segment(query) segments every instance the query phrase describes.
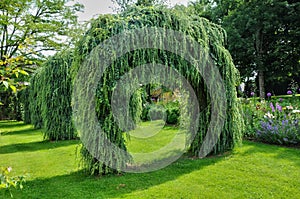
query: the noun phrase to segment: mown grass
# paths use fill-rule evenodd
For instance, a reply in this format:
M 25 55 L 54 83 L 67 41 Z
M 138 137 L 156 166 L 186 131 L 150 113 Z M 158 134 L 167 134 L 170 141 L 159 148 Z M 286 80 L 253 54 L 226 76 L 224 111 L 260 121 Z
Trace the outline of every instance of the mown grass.
M 79 170 L 75 155 L 75 150 L 79 141 L 72 141 L 52 142 L 44 141 L 40 130 L 33 130 L 31 126 L 16 122 L 0 122 L 0 167 L 12 166 L 14 175 L 28 174 L 27 181 L 23 190 L 13 190 L 14 198 L 189 198 L 296 198 L 300 196 L 300 149 L 287 148 L 251 142 L 244 142 L 243 146 L 236 148 L 233 152 L 218 156 L 201 159 L 192 159 L 188 157 L 184 157 L 163 169 L 149 173 L 113 175 L 98 177 L 87 176 Z M 0 198 L 9 198 L 9 194 L 1 190 Z M 132 146 L 136 150 L 141 146 Z
M 135 130 L 129 132 L 129 139 L 127 139 L 126 144 L 129 151 L 133 157 L 134 163 L 136 165 L 142 165 L 149 164 L 177 156 L 184 153 L 185 149 L 185 133 L 174 126 L 164 126 L 165 122 L 162 120 L 154 120 L 156 121 L 151 121 L 140 123 Z

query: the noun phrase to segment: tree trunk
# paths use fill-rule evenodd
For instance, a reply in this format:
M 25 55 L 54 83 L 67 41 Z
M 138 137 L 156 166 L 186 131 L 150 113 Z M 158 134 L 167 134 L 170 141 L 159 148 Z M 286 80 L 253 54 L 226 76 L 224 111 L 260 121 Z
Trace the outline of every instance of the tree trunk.
M 258 72 L 259 84 L 259 95 L 261 99 L 264 99 L 265 97 L 265 91 L 264 78 L 264 74 L 263 70 L 259 70 Z
M 265 89 L 264 82 L 263 57 L 263 34 L 261 26 L 259 29 L 258 27 L 255 37 L 255 45 L 256 53 L 257 57 L 256 62 L 258 70 L 259 85 L 259 89 L 260 99 L 264 99 L 265 97 Z

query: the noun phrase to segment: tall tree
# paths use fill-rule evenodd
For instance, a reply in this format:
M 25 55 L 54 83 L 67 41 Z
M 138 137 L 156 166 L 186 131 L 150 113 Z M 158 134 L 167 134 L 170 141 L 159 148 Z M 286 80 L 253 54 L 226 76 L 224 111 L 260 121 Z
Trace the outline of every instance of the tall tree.
M 57 51 L 62 48 L 69 45 L 75 33 L 77 21 L 76 12 L 81 10 L 83 6 L 77 3 L 72 3 L 73 0 L 2 0 L 0 6 L 0 74 L 0 89 L 11 87 L 13 89 L 16 85 L 16 80 L 20 73 L 25 75 L 24 68 L 36 66 L 37 62 L 45 57 L 47 51 Z
M 297 1 L 272 0 L 264 1 L 255 0 L 251 1 L 243 0 L 207 0 L 194 3 L 194 8 L 198 9 L 198 12 L 213 21 L 222 25 L 226 30 L 228 34 L 228 47 L 233 57 L 235 63 L 244 78 L 253 76 L 254 74 L 258 74 L 259 87 L 261 99 L 265 97 L 265 82 L 270 83 L 300 75 L 300 64 L 299 60 L 300 50 L 300 29 L 298 17 L 300 10 L 300 3 Z M 209 9 L 205 10 L 200 5 L 204 5 Z

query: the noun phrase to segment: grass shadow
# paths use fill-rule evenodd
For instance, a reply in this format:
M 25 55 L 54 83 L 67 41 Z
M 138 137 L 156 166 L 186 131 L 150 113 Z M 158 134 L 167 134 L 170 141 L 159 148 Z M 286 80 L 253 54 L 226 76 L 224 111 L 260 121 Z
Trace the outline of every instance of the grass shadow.
M 0 154 L 6 154 L 18 152 L 26 152 L 37 151 L 41 150 L 52 149 L 66 146 L 76 144 L 80 143 L 79 142 L 78 140 L 57 141 L 53 142 L 46 140 L 44 141 L 43 141 L 24 143 L 12 144 L 8 145 L 0 146 Z
M 29 127 L 20 129 L 21 130 L 6 131 L 2 131 L 0 135 L 3 136 L 21 135 L 25 135 L 38 133 L 42 132 L 42 129 L 33 129 L 30 125 Z
M 3 120 L 1 121 L 0 122 L 0 129 L 5 129 L 14 128 L 19 127 L 17 128 L 22 127 L 29 125 L 24 123 L 25 122 L 17 121 Z
M 112 175 L 97 177 L 86 176 L 83 172 L 76 172 L 69 175 L 58 176 L 45 179 L 38 179 L 27 182 L 23 191 L 14 191 L 13 193 L 16 198 L 83 198 L 113 198 L 120 197 L 133 192 L 146 190 L 150 188 L 176 179 L 183 175 L 202 169 L 225 159 L 221 157 L 213 157 L 215 158 L 199 159 L 192 160 L 188 158 L 182 158 L 165 168 L 157 171 L 146 173 L 128 173 L 121 175 Z

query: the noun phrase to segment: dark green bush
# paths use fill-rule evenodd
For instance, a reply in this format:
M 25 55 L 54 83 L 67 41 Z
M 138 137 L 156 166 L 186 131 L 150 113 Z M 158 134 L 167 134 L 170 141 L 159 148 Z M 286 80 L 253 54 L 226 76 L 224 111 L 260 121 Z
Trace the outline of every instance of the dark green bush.
M 22 119 L 22 105 L 20 101 L 20 96 L 9 91 L 1 91 L 0 94 L 0 120 L 14 120 L 21 121 Z
M 166 104 L 147 104 L 143 109 L 141 116 L 141 120 L 143 121 L 147 121 L 160 119 L 164 119 L 166 122 L 166 124 L 178 124 L 179 122 L 180 112 L 179 103 L 177 102 L 170 102 Z
M 166 115 L 165 111 L 166 112 L 163 106 L 157 105 L 152 105 L 148 113 L 150 120 L 157 120 L 161 119 L 165 120 L 165 113 Z
M 148 104 L 148 103 L 144 105 L 141 116 L 141 120 L 144 121 L 149 121 L 150 119 L 149 115 L 149 111 L 151 107 L 151 104 Z
M 169 124 L 177 124 L 179 123 L 180 113 L 179 103 L 177 102 L 169 102 L 171 103 L 167 103 L 165 107 L 166 107 L 167 117 L 166 123 Z

